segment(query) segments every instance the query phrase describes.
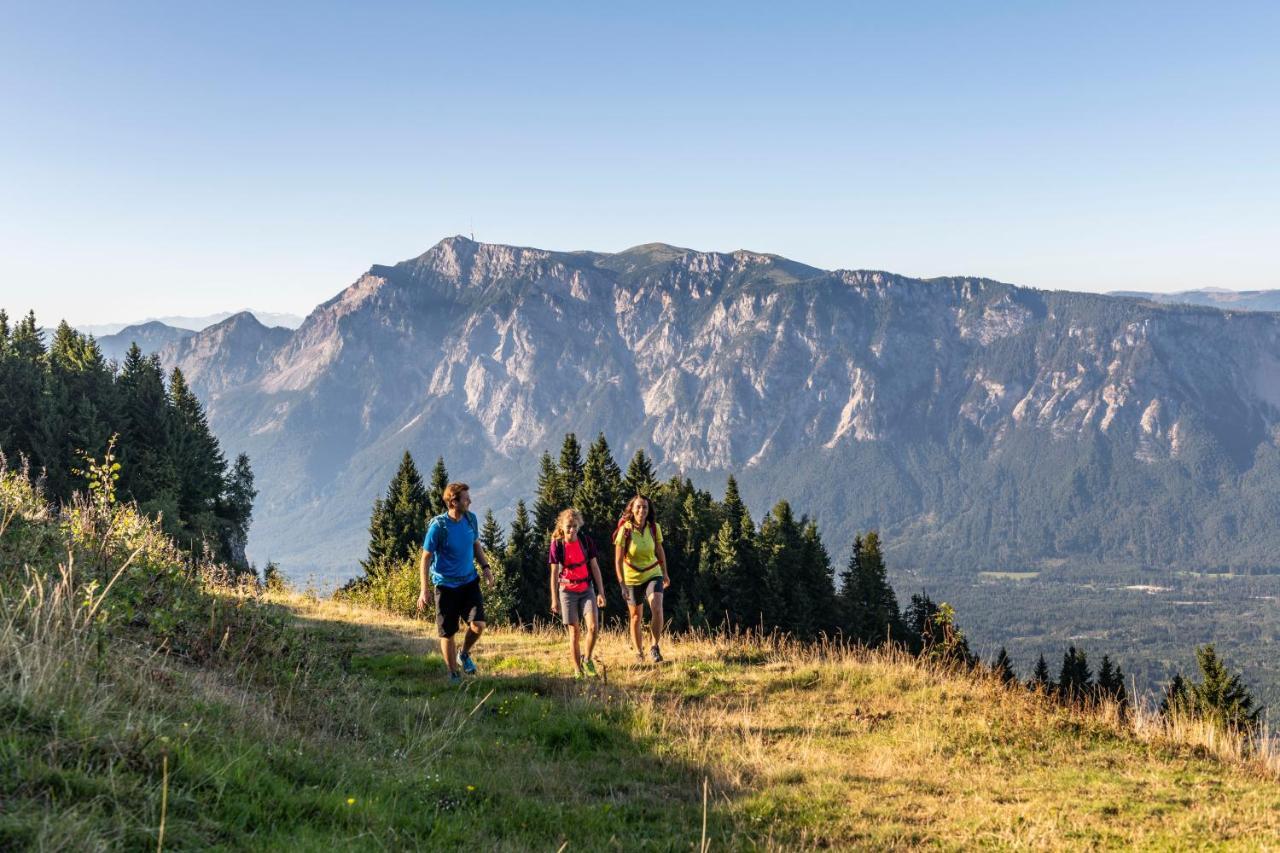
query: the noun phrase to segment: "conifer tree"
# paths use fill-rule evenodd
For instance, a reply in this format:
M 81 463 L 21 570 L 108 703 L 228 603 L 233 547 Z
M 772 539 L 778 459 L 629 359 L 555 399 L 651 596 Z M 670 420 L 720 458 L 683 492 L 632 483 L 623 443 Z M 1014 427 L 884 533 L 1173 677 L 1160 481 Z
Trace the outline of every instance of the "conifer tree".
M 4 375 L 0 377 L 0 416 L 5 422 L 6 443 L 3 449 L 9 458 L 15 462 L 20 454 L 28 457 L 33 471 L 47 470 L 57 464 L 57 460 L 45 460 L 38 451 L 41 436 L 42 394 L 44 382 L 43 364 L 46 353 L 42 337 L 33 312 L 17 323 L 8 339 L 6 350 Z
M 614 551 L 612 539 L 615 523 L 624 500 L 621 470 L 614 459 L 605 436 L 602 432 L 589 449 L 574 504 L 584 516 L 584 531 L 596 544 L 600 569 L 606 587 L 598 592 L 608 598 L 606 612 L 623 613 L 623 603 L 620 592 L 607 579 L 614 578 Z M 668 619 L 675 614 L 667 613 Z
M 245 554 L 248 532 L 252 518 L 253 503 L 257 495 L 254 485 L 254 478 L 247 454 L 239 453 L 226 479 L 222 499 L 219 505 L 219 515 L 223 523 L 223 555 L 235 566 L 244 567 L 248 565 Z
M 575 434 L 571 432 L 565 435 L 560 452 L 554 503 L 559 507 L 558 511 L 575 504 L 583 478 L 584 466 L 580 445 Z
M 1087 664 L 1086 652 L 1078 650 L 1073 645 L 1065 652 L 1057 683 L 1057 692 L 1064 701 L 1080 701 L 1089 695 L 1092 687 L 1092 673 Z
M 559 504 L 561 489 L 559 483 L 559 472 L 550 454 L 544 451 L 541 457 L 533 515 L 533 523 L 539 543 L 547 544 L 559 512 L 569 504 Z
M 1231 673 L 1217 654 L 1213 643 L 1196 648 L 1195 653 L 1201 676 L 1200 682 L 1190 684 L 1189 691 L 1192 708 L 1197 715 L 1214 721 L 1225 728 L 1250 731 L 1258 725 L 1262 707 L 1255 707 L 1255 699 L 1242 682 L 1240 673 Z
M 1186 714 L 1191 712 L 1192 708 L 1191 696 L 1185 680 L 1181 674 L 1175 673 L 1170 683 L 1166 687 L 1160 708 L 1161 714 L 1167 717 L 1177 714 Z
M 486 553 L 499 557 L 505 552 L 505 538 L 501 528 L 494 515 L 492 509 L 487 509 L 480 532 L 480 543 Z
M 998 654 L 992 668 L 992 672 L 1006 684 L 1013 684 L 1017 682 L 1017 677 L 1006 649 L 1002 646 L 999 650 Z
M 837 596 L 838 611 L 841 631 L 850 640 L 864 641 L 864 637 L 869 633 L 866 627 L 867 619 L 862 605 L 859 584 L 861 573 L 860 565 L 863 548 L 862 535 L 856 534 L 854 539 L 849 559 L 839 576 L 839 590 Z
M 612 568 L 612 557 L 606 559 L 604 554 L 620 508 L 624 500 L 621 471 L 613 458 L 606 437 L 601 433 L 589 449 L 574 504 L 583 514 L 586 531 L 596 542 L 601 552 L 601 569 Z
M 518 624 L 517 600 L 519 592 L 519 578 L 508 559 L 503 533 L 491 509 L 486 511 L 479 535 L 479 540 L 491 569 L 491 582 L 484 585 L 486 611 L 493 614 L 489 617 L 497 624 Z
M 652 497 L 658 486 L 654 468 L 651 459 L 642 448 L 638 448 L 632 458 L 624 478 L 623 499 L 627 500 L 637 494 Z
M 164 513 L 167 530 L 174 532 L 170 524 L 176 523 L 179 511 L 177 499 L 178 479 L 171 446 L 171 411 L 160 365 L 157 356 L 144 356 L 135 342 L 128 350 L 119 380 L 121 407 L 121 492 L 139 502 L 141 508 L 149 514 Z
M 834 573 L 829 554 L 821 538 L 816 522 L 802 517 L 801 552 L 801 563 L 798 581 L 805 588 L 807 601 L 801 605 L 805 608 L 804 618 L 794 623 L 793 630 L 801 637 L 811 638 L 821 634 L 832 634 L 837 628 L 837 607 L 834 585 Z
M 878 533 L 872 530 L 864 537 L 856 536 L 849 561 L 841 575 L 841 587 L 839 607 L 842 628 L 848 636 L 868 645 L 877 645 L 894 638 L 903 638 L 906 632 L 901 622 L 896 595 L 889 584 Z
M 517 504 L 515 515 L 512 523 L 506 551 L 506 566 L 513 581 L 513 600 L 514 620 L 522 624 L 532 624 L 536 618 L 540 618 L 549 610 L 549 570 L 545 552 L 541 547 L 524 502 L 520 500 Z
M 1050 672 L 1044 654 L 1041 653 L 1034 669 L 1032 677 L 1028 680 L 1027 685 L 1028 689 L 1048 692 L 1053 688 L 1050 679 Z
M 388 486 L 385 497 L 376 501 L 370 521 L 370 540 L 367 557 L 361 564 L 368 575 L 375 576 L 383 573 L 392 565 L 409 559 L 418 552 L 424 537 L 429 497 L 410 452 L 406 450 L 399 466 Z
M 1127 692 L 1125 688 L 1123 674 L 1119 667 L 1113 664 L 1108 655 L 1104 654 L 1097 676 L 1096 685 L 1096 691 L 1100 698 L 1124 705 L 1127 701 Z
M 187 385 L 180 368 L 174 367 L 170 376 L 169 394 L 172 416 L 169 420 L 170 432 L 169 446 L 178 480 L 177 495 L 179 512 L 186 523 L 186 533 L 193 546 L 211 536 L 216 528 L 214 515 L 216 502 L 223 488 L 226 462 L 218 442 L 209 427 L 202 406 Z
M 449 482 L 449 477 L 442 455 L 437 460 L 432 470 L 429 490 L 427 492 L 427 500 L 425 508 L 425 521 L 447 512 L 448 508 L 444 501 L 444 492 Z
M 766 597 L 762 604 L 763 622 L 765 626 L 808 626 L 806 611 L 811 601 L 811 590 L 797 582 L 802 572 L 802 530 L 788 502 L 784 500 L 778 502 L 761 522 L 758 543 Z

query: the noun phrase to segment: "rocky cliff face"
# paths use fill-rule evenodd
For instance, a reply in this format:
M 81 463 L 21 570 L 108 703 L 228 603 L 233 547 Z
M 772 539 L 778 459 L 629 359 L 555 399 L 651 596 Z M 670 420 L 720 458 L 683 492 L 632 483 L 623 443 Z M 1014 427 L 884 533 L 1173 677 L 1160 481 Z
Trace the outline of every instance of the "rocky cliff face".
M 250 555 L 281 560 L 295 573 L 353 573 L 371 505 L 406 447 L 424 464 L 443 454 L 453 474 L 471 482 L 482 505 L 505 509 L 532 491 L 535 457 L 571 430 L 588 439 L 603 430 L 623 459 L 642 446 L 666 466 L 718 487 L 726 472 L 738 473 L 757 510 L 783 496 L 820 518 L 832 542 L 874 523 L 885 530 L 903 562 L 959 570 L 1067 558 L 1146 562 L 1265 562 L 1280 543 L 1269 519 L 1277 504 L 1268 485 L 1280 481 L 1280 318 L 1093 295 L 1039 292 L 983 279 L 916 280 L 879 272 L 825 271 L 757 252 L 707 253 L 651 244 L 616 254 L 550 252 L 452 239 L 403 264 L 375 267 L 289 333 L 236 317 L 164 351 L 209 405 L 211 422 L 230 452 L 249 451 L 261 489 Z

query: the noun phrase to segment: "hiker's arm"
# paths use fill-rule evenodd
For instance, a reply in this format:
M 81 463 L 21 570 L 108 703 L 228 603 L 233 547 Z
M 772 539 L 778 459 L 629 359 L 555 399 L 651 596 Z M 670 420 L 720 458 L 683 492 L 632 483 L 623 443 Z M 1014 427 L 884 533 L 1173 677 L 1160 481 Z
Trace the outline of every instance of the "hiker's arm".
M 419 612 L 426 607 L 428 599 L 429 581 L 429 569 L 434 555 L 429 551 L 423 548 L 421 556 L 419 569 L 420 579 L 420 595 L 417 604 Z
M 492 584 L 492 578 L 488 561 L 484 551 L 478 540 L 473 543 L 473 551 L 476 562 L 480 565 L 486 584 Z
M 663 580 L 663 584 L 664 588 L 670 587 L 671 583 L 667 563 L 663 546 L 659 541 L 655 545 L 655 554 L 661 567 Z
M 601 572 L 597 558 L 592 557 L 590 561 L 590 567 L 594 577 L 597 594 L 597 606 L 603 609 L 605 600 L 604 591 Z
M 561 568 L 559 564 L 553 563 L 550 566 L 550 608 L 553 613 L 558 613 L 559 602 L 557 592 L 557 579 Z
M 622 546 L 619 544 L 615 546 L 615 571 L 617 578 L 619 584 L 624 584 L 624 579 L 623 569 L 624 561 L 624 554 Z

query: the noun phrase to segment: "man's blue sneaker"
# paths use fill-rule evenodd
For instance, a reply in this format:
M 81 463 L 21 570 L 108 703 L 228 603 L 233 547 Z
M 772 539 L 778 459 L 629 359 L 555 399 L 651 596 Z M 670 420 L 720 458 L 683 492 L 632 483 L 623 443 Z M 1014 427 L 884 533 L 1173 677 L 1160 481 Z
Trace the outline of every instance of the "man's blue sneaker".
M 462 684 L 462 677 L 460 673 L 456 671 L 450 671 L 448 675 L 448 681 L 451 686 L 456 686 Z
M 461 652 L 458 656 L 458 663 L 467 675 L 473 675 L 477 674 L 477 668 L 470 654 L 466 652 Z

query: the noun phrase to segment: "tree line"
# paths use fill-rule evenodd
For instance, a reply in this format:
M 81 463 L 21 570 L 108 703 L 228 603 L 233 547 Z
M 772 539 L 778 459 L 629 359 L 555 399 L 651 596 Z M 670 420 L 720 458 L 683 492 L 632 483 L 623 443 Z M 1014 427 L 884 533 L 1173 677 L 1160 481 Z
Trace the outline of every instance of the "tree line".
M 484 514 L 479 537 L 495 571 L 493 586 L 486 590 L 486 608 L 494 622 L 520 625 L 548 619 L 548 543 L 558 512 L 571 505 L 583 512 L 584 531 L 597 542 L 609 613 L 616 619 L 626 613 L 614 576 L 613 532 L 624 505 L 634 494 L 649 496 L 662 531 L 672 581 L 665 612 L 675 627 L 790 634 L 802 640 L 830 636 L 872 647 L 892 642 L 916 654 L 970 669 L 984 667 L 1010 685 L 1021 683 L 1004 648 L 986 665 L 971 650 L 952 607 L 918 592 L 902 609 L 888 579 L 880 537 L 875 530 L 856 535 L 838 573 L 815 521 L 780 500 L 757 524 L 751 516 L 731 475 L 719 500 L 681 476 L 659 481 L 650 455 L 638 449 L 623 473 L 603 433 L 584 451 L 575 433 L 565 435 L 558 457 L 542 454 L 533 505 L 518 501 L 510 528 L 505 534 L 490 509 Z M 348 582 L 341 594 L 368 599 L 370 590 L 396 588 L 404 610 L 417 596 L 417 560 L 428 521 L 445 510 L 442 493 L 450 478 L 443 458 L 438 458 L 425 483 L 411 454 L 406 450 L 384 496 L 375 500 L 370 520 L 368 553 L 361 563 L 364 574 Z M 1070 646 L 1055 678 L 1043 654 L 1024 686 L 1069 705 L 1113 701 L 1125 712 L 1131 703 L 1121 667 L 1105 654 L 1095 675 L 1083 650 Z M 1250 694 L 1209 649 L 1208 659 L 1198 650 L 1203 676 L 1197 686 L 1175 676 L 1165 701 L 1166 711 L 1217 715 L 1237 729 L 1257 725 L 1258 713 Z
M 48 345 L 32 311 L 11 327 L 8 315 L 0 309 L 0 453 L 8 466 L 28 465 L 50 499 L 66 503 L 84 485 L 79 475 L 88 457 L 100 457 L 117 436 L 116 460 L 120 466 L 117 492 L 122 499 L 135 501 L 142 512 L 162 518 L 164 530 L 181 546 L 194 553 L 208 551 L 215 559 L 238 568 L 247 566 L 244 549 L 256 494 L 248 456 L 241 454 L 229 464 L 210 428 L 203 408 L 176 366 L 166 377 L 157 355 L 145 356 L 135 343 L 120 364 L 105 359 L 93 337 L 76 332 L 64 321 L 56 328 Z

